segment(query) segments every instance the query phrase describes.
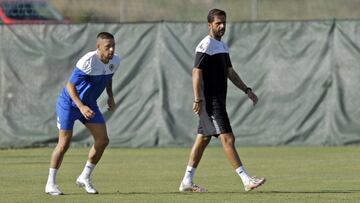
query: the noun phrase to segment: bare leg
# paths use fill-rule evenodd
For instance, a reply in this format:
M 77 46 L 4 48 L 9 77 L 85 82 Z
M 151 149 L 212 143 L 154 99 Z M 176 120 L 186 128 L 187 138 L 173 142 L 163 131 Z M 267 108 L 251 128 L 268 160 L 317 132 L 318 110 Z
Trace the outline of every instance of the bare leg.
M 89 152 L 88 156 L 88 160 L 82 172 L 78 178 L 77 177 L 76 183 L 79 187 L 83 187 L 87 193 L 92 194 L 98 194 L 98 191 L 96 190 L 91 182 L 91 174 L 94 169 L 94 168 L 101 158 L 104 151 L 109 142 L 109 141 L 106 130 L 106 126 L 105 124 L 95 123 L 86 123 L 85 125 L 90 131 L 94 138 L 95 143 L 94 143 Z
M 103 153 L 109 142 L 109 139 L 107 135 L 106 126 L 105 124 L 91 123 L 84 124 L 90 131 L 94 138 L 95 143 L 94 143 L 89 152 L 88 157 L 88 161 L 93 164 L 96 165 L 99 161 L 101 158 Z
M 233 134 L 234 133 L 228 133 L 224 134 L 221 134 L 220 137 L 223 147 L 224 150 L 227 158 L 230 162 L 233 168 L 233 169 L 237 169 L 238 167 L 242 166 L 242 163 L 238 154 L 235 147 L 235 138 Z
M 60 167 L 64 156 L 70 145 L 72 134 L 72 130 L 68 131 L 60 130 L 59 133 L 58 143 L 53 152 L 51 156 L 49 172 L 48 179 L 45 188 L 45 192 L 51 195 L 62 195 L 63 193 L 57 185 L 56 182 L 56 177 L 57 171 Z
M 221 134 L 220 137 L 225 153 L 232 166 L 238 174 L 240 177 L 244 185 L 245 189 L 245 191 L 249 191 L 254 189 L 262 185 L 266 180 L 267 179 L 263 178 L 250 177 L 245 170 L 242 165 L 243 165 L 236 150 L 235 145 L 235 138 L 233 134 L 234 133 L 227 133 L 225 134 Z
M 198 134 L 193 146 L 190 154 L 187 168 L 186 168 L 184 177 L 180 185 L 179 190 L 179 191 L 184 192 L 188 192 L 186 191 L 193 192 L 207 192 L 207 190 L 198 186 L 194 184 L 193 183 L 193 178 L 195 171 L 195 170 L 199 163 L 202 157 L 204 151 L 211 139 L 211 136 L 204 136 L 200 134 Z
M 198 134 L 191 151 L 188 163 L 188 166 L 193 166 L 191 167 L 197 168 L 198 165 L 202 157 L 203 153 L 205 149 L 209 143 L 211 139 L 211 136 L 204 136 L 200 134 Z
M 50 168 L 59 169 L 62 162 L 64 156 L 70 145 L 72 134 L 73 133 L 71 130 L 69 131 L 60 130 L 59 133 L 58 143 L 53 152 L 51 158 L 50 164 Z

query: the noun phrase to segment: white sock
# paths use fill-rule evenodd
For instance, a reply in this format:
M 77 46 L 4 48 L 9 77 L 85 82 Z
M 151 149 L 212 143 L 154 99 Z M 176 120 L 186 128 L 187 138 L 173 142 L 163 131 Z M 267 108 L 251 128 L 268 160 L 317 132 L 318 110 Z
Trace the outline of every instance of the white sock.
M 50 184 L 55 185 L 56 183 L 56 177 L 58 169 L 53 168 L 49 168 L 49 172 L 48 177 L 47 184 Z
M 183 184 L 188 185 L 189 185 L 193 183 L 193 178 L 195 174 L 196 168 L 189 166 L 187 166 L 183 180 L 182 179 Z
M 94 169 L 96 165 L 91 163 L 88 160 L 81 174 L 80 173 L 80 177 L 82 177 L 88 179 L 90 178 L 91 174 Z
M 244 185 L 247 184 L 248 184 L 250 177 L 247 172 L 243 166 L 238 167 L 235 171 L 236 171 L 236 172 L 240 177 Z

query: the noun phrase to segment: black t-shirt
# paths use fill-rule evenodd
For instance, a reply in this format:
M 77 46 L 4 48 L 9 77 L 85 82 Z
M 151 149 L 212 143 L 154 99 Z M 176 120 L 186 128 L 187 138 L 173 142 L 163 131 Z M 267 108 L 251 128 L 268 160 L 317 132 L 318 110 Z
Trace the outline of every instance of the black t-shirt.
M 219 99 L 225 101 L 227 92 L 227 88 L 228 68 L 232 66 L 231 61 L 229 55 L 229 50 L 227 46 L 224 42 L 216 40 L 212 38 L 208 35 L 200 42 L 196 49 L 196 54 L 194 67 L 202 70 L 203 82 L 203 92 L 206 100 L 215 100 Z

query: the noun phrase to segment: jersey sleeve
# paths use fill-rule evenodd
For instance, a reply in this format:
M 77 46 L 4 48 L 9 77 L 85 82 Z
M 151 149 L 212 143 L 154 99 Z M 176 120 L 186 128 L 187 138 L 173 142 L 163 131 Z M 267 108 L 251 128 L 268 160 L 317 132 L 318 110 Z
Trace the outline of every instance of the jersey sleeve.
M 87 76 L 87 74 L 80 70 L 81 69 L 75 68 L 71 76 L 70 77 L 69 82 L 75 85 L 77 85 L 86 80 Z
M 114 68 L 113 72 L 115 73 L 119 68 L 121 61 L 121 57 L 118 55 L 116 55 L 113 57 L 114 61 Z
M 200 52 L 196 52 L 194 67 L 197 68 L 201 69 L 202 70 L 206 67 L 208 67 L 209 59 L 209 55 L 205 53 Z
M 226 60 L 227 68 L 232 67 L 231 59 L 230 58 L 229 54 L 226 54 Z

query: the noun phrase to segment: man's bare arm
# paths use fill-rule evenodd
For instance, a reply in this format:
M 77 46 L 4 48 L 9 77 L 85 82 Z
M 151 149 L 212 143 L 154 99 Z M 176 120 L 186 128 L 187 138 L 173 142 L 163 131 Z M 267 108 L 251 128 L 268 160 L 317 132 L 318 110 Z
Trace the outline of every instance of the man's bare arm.
M 228 67 L 228 77 L 237 88 L 238 86 L 238 88 L 246 93 L 248 87 L 247 86 L 242 80 L 240 77 L 231 66 L 229 69 Z
M 80 111 L 87 120 L 95 116 L 95 112 L 94 112 L 87 106 L 83 104 L 80 98 L 76 89 L 75 85 L 70 82 L 67 82 L 66 87 L 69 94 L 71 98 L 79 109 Z
M 112 85 L 112 80 L 110 80 L 106 87 L 106 91 L 108 96 L 108 110 L 110 111 L 114 111 L 116 106 L 115 101 L 113 96 Z
M 247 86 L 242 80 L 240 77 L 231 66 L 229 69 L 228 67 L 228 77 L 236 87 L 237 87 L 243 91 L 244 91 L 244 93 L 248 95 L 249 98 L 253 101 L 253 105 L 255 105 L 257 103 L 258 99 L 255 93 L 251 91 L 253 90 Z
M 196 114 L 200 114 L 201 108 L 201 101 L 202 103 L 201 96 L 201 88 L 202 74 L 202 70 L 197 68 L 193 68 L 192 75 L 193 90 L 194 96 L 193 110 Z

